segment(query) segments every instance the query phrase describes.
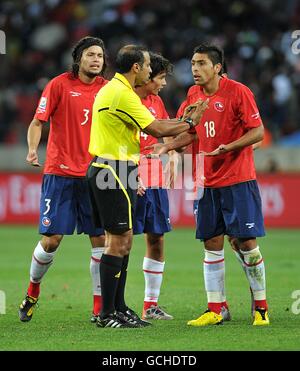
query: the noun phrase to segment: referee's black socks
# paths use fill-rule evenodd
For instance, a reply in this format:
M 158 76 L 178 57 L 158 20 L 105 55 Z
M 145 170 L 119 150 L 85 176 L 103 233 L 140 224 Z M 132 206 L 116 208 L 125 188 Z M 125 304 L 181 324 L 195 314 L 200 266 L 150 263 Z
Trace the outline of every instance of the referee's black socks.
M 109 314 L 115 312 L 115 299 L 118 286 L 121 275 L 121 272 L 124 258 L 105 254 L 102 254 L 100 265 L 100 279 L 101 283 L 102 303 L 101 317 L 104 318 Z
M 129 255 L 127 255 L 123 257 L 123 259 L 121 271 L 121 275 L 119 280 L 115 298 L 115 306 L 116 310 L 124 313 L 127 309 L 127 307 L 125 303 L 125 290 L 127 275 L 127 270 L 129 259 Z

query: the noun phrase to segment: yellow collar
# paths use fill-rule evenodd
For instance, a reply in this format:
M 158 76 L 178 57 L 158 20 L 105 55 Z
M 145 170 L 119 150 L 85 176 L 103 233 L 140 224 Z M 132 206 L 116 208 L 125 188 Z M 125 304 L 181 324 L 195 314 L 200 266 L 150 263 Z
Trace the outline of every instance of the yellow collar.
M 129 88 L 133 90 L 132 87 L 128 81 L 123 75 L 119 73 L 115 73 L 114 78 L 115 78 L 123 83 Z

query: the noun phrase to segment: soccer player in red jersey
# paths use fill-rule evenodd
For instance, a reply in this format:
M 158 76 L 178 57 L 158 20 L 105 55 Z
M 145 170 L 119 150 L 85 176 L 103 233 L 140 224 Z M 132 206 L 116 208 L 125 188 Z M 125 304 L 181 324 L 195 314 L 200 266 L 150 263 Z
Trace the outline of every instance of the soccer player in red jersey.
M 40 215 L 39 232 L 42 236 L 33 252 L 30 270 L 30 281 L 26 296 L 19 309 L 19 319 L 25 322 L 31 320 L 33 311 L 39 297 L 41 280 L 53 262 L 54 257 L 64 235 L 71 235 L 76 227 L 78 234 L 84 233 L 89 235 L 92 247 L 90 266 L 93 288 L 94 301 L 92 322 L 101 309 L 101 290 L 99 268 L 101 256 L 105 248 L 105 235 L 103 229 L 95 228 L 92 219 L 92 212 L 85 175 L 91 159 L 88 149 L 90 134 L 92 108 L 95 96 L 98 92 L 107 82 L 102 76 L 106 66 L 104 42 L 100 39 L 92 37 L 85 37 L 76 44 L 72 53 L 73 60 L 72 71 L 61 74 L 50 81 L 45 88 L 40 99 L 35 115 L 28 129 L 28 147 L 27 162 L 34 166 L 40 166 L 37 151 L 41 136 L 42 127 L 50 118 L 50 127 L 44 171 L 40 204 Z
M 225 276 L 224 253 L 224 235 L 236 237 L 239 249 L 244 261 L 246 275 L 253 293 L 255 308 L 255 316 L 253 325 L 269 325 L 264 262 L 256 238 L 265 235 L 261 205 L 261 200 L 257 184 L 252 145 L 262 140 L 264 129 L 252 92 L 244 85 L 233 80 L 221 76 L 223 61 L 223 52 L 216 46 L 203 44 L 195 48 L 192 60 L 192 71 L 195 83 L 188 91 L 187 98 L 182 104 L 179 110 L 179 116 L 183 112 L 186 106 L 199 100 L 209 98 L 209 107 L 204 113 L 194 133 L 187 133 L 179 135 L 172 143 L 161 145 L 154 145 L 155 152 L 160 154 L 193 143 L 193 173 L 194 179 L 197 183 L 200 176 L 204 181 L 204 191 L 203 196 L 198 202 L 198 209 L 196 237 L 204 242 L 205 253 L 204 264 L 204 278 L 208 304 L 208 310 L 197 319 L 189 321 L 187 325 L 196 326 L 202 326 L 222 323 L 223 319 L 221 312 L 225 296 Z M 204 156 L 204 174 L 197 174 L 199 156 Z
M 163 165 L 160 159 L 146 158 L 150 151 L 144 148 L 153 144 L 158 143 L 158 139 L 141 131 L 140 138 L 140 154 L 139 175 L 142 186 L 140 189 L 140 196 L 137 201 L 133 231 L 135 235 L 145 233 L 146 241 L 146 254 L 143 261 L 143 269 L 145 281 L 145 292 L 142 319 L 155 319 L 170 320 L 174 318 L 158 306 L 158 302 L 165 264 L 164 257 L 164 233 L 171 231 L 169 212 L 169 203 L 166 185 L 168 178 L 164 179 Z M 140 97 L 143 103 L 149 110 L 156 119 L 169 119 L 169 115 L 166 111 L 163 101 L 158 95 L 161 90 L 166 84 L 166 78 L 167 74 L 172 72 L 173 67 L 169 61 L 159 54 L 150 53 L 151 69 L 150 80 L 146 84 L 136 87 L 136 92 Z M 171 157 L 172 164 L 169 167 L 170 171 L 169 178 L 173 180 L 178 154 L 174 152 Z
M 247 276 L 246 264 L 245 266 L 245 264 L 243 254 L 240 252 L 239 247 L 238 240 L 236 237 L 232 236 L 228 236 L 228 241 L 230 244 L 233 251 L 236 256 L 238 261 L 241 265 L 243 269 Z M 250 286 L 251 302 L 251 313 L 254 319 L 255 313 L 255 304 L 251 287 Z M 226 306 L 224 311 L 223 309 L 222 315 L 224 320 L 229 320 L 231 319 L 227 304 L 226 302 Z M 224 60 L 223 62 L 222 73 L 222 77 L 228 77 L 227 66 L 226 62 Z M 262 142 L 263 141 L 260 141 L 253 144 L 252 145 L 252 149 L 255 150 L 261 146 Z

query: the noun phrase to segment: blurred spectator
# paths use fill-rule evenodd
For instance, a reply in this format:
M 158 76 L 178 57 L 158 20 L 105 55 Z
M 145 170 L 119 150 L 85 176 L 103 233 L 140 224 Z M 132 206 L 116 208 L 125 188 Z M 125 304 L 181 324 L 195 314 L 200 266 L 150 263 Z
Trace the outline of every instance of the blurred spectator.
M 43 0 L 39 1 L 25 0 L 8 1 L 2 0 L 0 4 L 0 28 L 6 32 L 7 55 L 0 55 L 1 66 L 0 73 L 0 142 L 15 142 L 26 141 L 25 133 L 43 86 L 47 81 L 67 68 L 70 62 L 68 58 L 70 48 L 78 39 L 87 34 L 104 38 L 110 57 L 110 72 L 107 77 L 111 77 L 114 68 L 113 63 L 116 52 L 122 45 L 129 43 L 145 44 L 154 51 L 160 52 L 175 64 L 174 76 L 162 94 L 170 115 L 173 116 L 184 97 L 187 89 L 193 83 L 190 64 L 193 48 L 202 41 L 209 41 L 217 44 L 224 48 L 230 77 L 246 84 L 254 91 L 264 122 L 276 143 L 280 136 L 300 130 L 300 116 L 298 108 L 300 101 L 300 56 L 291 52 L 291 34 L 293 30 L 300 29 L 300 0 L 273 0 L 261 1 L 257 0 L 226 2 L 222 0 L 176 0 L 176 7 L 173 0 Z
M 274 140 L 278 142 L 282 129 L 287 122 L 289 113 L 289 106 L 290 100 L 292 93 L 292 87 L 290 79 L 284 71 L 280 71 L 272 78 L 272 85 L 274 93 L 273 100 L 274 98 L 273 113 L 273 117 L 271 130 L 272 130 Z

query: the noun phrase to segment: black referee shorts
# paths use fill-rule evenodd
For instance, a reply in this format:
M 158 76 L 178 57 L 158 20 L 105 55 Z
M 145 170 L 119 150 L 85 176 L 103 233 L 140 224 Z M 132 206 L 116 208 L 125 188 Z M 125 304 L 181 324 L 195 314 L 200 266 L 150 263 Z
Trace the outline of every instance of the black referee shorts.
M 133 221 L 137 198 L 137 184 L 138 167 L 132 162 L 128 161 L 110 160 L 97 157 L 91 162 L 87 174 L 90 195 L 93 211 L 94 226 L 103 228 L 107 231 L 114 234 L 121 234 L 133 228 Z

